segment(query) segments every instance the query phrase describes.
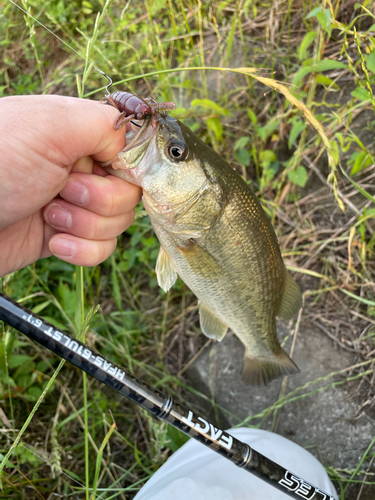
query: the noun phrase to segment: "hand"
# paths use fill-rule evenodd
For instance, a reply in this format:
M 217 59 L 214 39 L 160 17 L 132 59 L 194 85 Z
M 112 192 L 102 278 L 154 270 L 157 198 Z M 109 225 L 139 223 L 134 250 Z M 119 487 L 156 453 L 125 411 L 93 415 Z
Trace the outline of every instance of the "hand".
M 21 96 L 0 98 L 0 277 L 52 254 L 67 262 L 78 265 L 93 266 L 105 260 L 114 251 L 117 241 L 116 237 L 129 227 L 134 217 L 134 208 L 141 198 L 141 189 L 107 173 L 95 161 L 105 162 L 115 157 L 125 146 L 125 130 L 114 131 L 114 122 L 119 112 L 114 108 L 94 101 L 58 96 Z

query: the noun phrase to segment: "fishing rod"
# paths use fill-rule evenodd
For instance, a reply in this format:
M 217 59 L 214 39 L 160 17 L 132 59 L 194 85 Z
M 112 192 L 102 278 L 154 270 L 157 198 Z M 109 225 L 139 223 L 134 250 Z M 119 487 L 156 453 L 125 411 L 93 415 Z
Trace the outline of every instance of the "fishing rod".
M 174 402 L 171 398 L 152 388 L 126 372 L 123 368 L 109 360 L 96 351 L 51 324 L 5 295 L 0 292 L 0 319 L 59 356 L 69 361 L 75 366 L 89 374 L 137 404 L 159 419 L 164 421 L 213 450 L 236 465 L 256 476 L 293 498 L 300 500 L 337 500 L 336 498 L 318 488 L 302 478 L 256 451 L 246 443 L 242 442 L 214 425 L 187 408 Z

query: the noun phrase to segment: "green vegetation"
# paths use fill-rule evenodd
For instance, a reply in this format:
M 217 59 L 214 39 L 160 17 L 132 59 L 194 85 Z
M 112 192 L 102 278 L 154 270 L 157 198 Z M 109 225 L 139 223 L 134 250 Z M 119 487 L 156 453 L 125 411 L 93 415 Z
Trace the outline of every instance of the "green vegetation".
M 97 68 L 111 76 L 120 89 L 176 103 L 175 115 L 237 168 L 258 193 L 275 226 L 286 261 L 304 290 L 305 306 L 302 318 L 294 321 L 295 333 L 302 321 L 319 320 L 340 345 L 355 351 L 358 363 L 343 374 L 332 373 L 328 380 L 319 380 L 280 397 L 276 405 L 248 418 L 245 424 L 260 425 L 264 416 L 314 392 L 314 384 L 323 382 L 324 388 L 359 380 L 364 408 L 374 411 L 373 373 L 375 324 L 374 253 L 374 150 L 375 16 L 372 2 L 309 1 L 227 0 L 220 1 L 164 0 L 137 2 L 109 1 L 19 0 L 19 5 L 72 47 L 73 51 L 9 2 L 2 0 L 0 13 L 1 51 L 0 96 L 53 93 L 101 99 L 107 83 Z M 179 432 L 151 419 L 145 412 L 51 355 L 5 325 L 0 325 L 0 457 L 2 464 L 0 497 L 10 499 L 48 499 L 53 492 L 65 498 L 131 499 L 143 484 L 186 439 Z M 61 328 L 78 335 L 87 316 L 92 315 L 84 340 L 115 362 L 179 400 L 195 397 L 180 372 L 205 341 L 198 327 L 196 299 L 180 280 L 167 295 L 158 288 L 154 269 L 159 246 L 141 206 L 133 225 L 121 238 L 113 256 L 97 268 L 80 269 L 50 257 L 0 280 L 0 289 Z M 366 472 L 375 454 L 371 444 L 355 470 L 330 470 L 342 500 L 357 498 L 358 489 L 375 481 Z M 2 460 L 17 438 L 20 442 L 6 460 Z M 342 320 L 339 335 L 334 324 Z M 354 317 L 358 328 L 349 326 Z

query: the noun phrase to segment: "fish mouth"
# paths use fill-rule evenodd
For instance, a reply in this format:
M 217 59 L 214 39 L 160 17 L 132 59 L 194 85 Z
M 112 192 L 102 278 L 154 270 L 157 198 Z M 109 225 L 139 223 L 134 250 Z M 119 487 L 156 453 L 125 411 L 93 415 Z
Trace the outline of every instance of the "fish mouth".
M 103 168 L 110 167 L 116 170 L 119 169 L 132 169 L 136 167 L 142 159 L 152 139 L 157 134 L 159 123 L 159 117 L 157 113 L 142 120 L 133 120 L 130 122 L 131 128 L 126 134 L 126 147 L 118 154 L 116 158 L 107 162 L 100 163 Z
M 146 118 L 142 121 L 131 121 L 131 130 L 126 135 L 127 146 L 118 154 L 118 156 L 123 168 L 132 169 L 138 166 L 145 155 L 151 141 L 155 136 L 157 132 L 159 123 L 159 115 L 154 115 Z
M 123 154 L 134 148 L 143 145 L 146 141 L 149 142 L 157 130 L 159 122 L 159 118 L 153 114 L 151 117 L 148 117 L 143 120 L 132 120 L 130 123 L 132 128 L 126 134 L 126 147 L 122 150 Z

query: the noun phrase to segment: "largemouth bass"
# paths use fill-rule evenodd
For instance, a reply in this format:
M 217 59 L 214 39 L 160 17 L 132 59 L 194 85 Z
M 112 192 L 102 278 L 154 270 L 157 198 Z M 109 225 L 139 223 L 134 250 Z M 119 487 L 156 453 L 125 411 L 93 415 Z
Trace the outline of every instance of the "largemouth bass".
M 134 127 L 127 137 L 127 146 L 114 160 L 104 165 L 111 173 L 143 188 L 143 202 L 161 246 L 156 266 L 158 284 L 166 291 L 173 285 L 178 274 L 199 299 L 199 314 L 201 329 L 207 337 L 221 341 L 229 327 L 245 346 L 243 381 L 255 385 L 265 384 L 279 376 L 296 372 L 298 368 L 281 347 L 276 334 L 276 315 L 289 320 L 301 307 L 301 294 L 299 288 L 287 271 L 283 262 L 275 233 L 259 201 L 241 176 L 213 150 L 203 142 L 186 126 L 176 119 L 161 113 L 145 118 L 141 128 Z

